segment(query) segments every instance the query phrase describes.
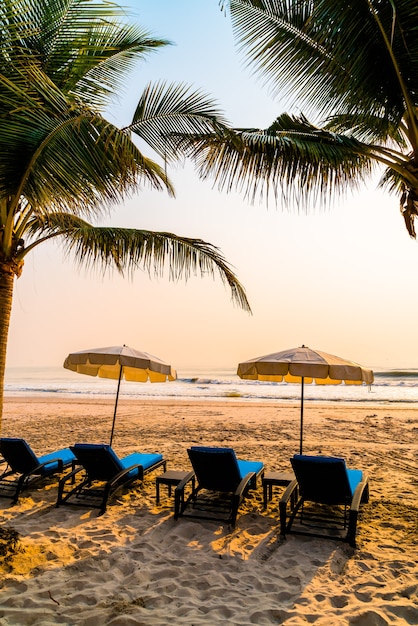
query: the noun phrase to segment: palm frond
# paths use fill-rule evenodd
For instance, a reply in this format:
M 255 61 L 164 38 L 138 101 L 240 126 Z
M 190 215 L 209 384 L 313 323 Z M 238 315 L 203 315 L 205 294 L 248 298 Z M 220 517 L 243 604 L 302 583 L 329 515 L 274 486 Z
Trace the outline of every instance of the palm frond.
M 306 201 L 318 198 L 329 202 L 333 192 L 360 183 L 375 164 L 386 168 L 379 185 L 400 196 L 400 206 L 409 234 L 415 239 L 414 219 L 418 214 L 418 5 L 415 0 L 351 0 L 347 3 L 340 0 L 219 0 L 220 10 L 229 9 L 237 42 L 248 63 L 271 87 L 274 95 L 287 95 L 299 109 L 304 105 L 319 119 L 325 118 L 321 128 L 298 132 L 283 115 L 272 141 L 269 130 L 213 136 L 206 143 L 203 136 L 181 144 L 197 162 L 202 177 L 213 176 L 221 187 L 236 187 L 253 196 L 260 190 L 273 189 L 277 199 L 279 187 L 283 189 L 282 200 L 289 202 L 288 191 L 302 187 L 299 196 Z
M 242 129 L 205 136 L 182 137 L 179 144 L 189 157 L 195 161 L 200 176 L 204 179 L 213 178 L 221 190 L 231 191 L 235 187 L 252 201 L 258 196 L 268 198 L 269 192 L 286 204 L 295 203 L 306 207 L 319 201 L 330 202 L 335 194 L 344 194 L 348 188 L 357 188 L 359 182 L 371 173 L 373 166 L 368 145 L 349 137 L 321 129 L 313 125 L 305 118 L 283 114 L 266 130 Z
M 418 18 L 418 5 L 410 0 L 397 0 L 395 15 L 392 3 L 360 0 L 345 3 L 340 0 L 230 0 L 229 4 L 234 31 L 241 50 L 245 52 L 249 64 L 270 84 L 275 95 L 293 96 L 299 107 L 302 102 L 307 109 L 320 115 L 350 111 L 354 113 L 369 113 L 399 121 L 405 113 L 405 103 L 399 82 L 401 74 L 411 93 L 418 93 L 418 44 L 416 36 L 416 26 Z M 380 29 L 380 23 L 391 44 L 390 51 Z
M 21 196 L 25 196 L 32 209 L 42 214 L 51 210 L 80 211 L 85 215 L 100 212 L 147 184 L 157 190 L 167 189 L 172 195 L 173 190 L 165 172 L 158 164 L 143 155 L 130 138 L 129 133 L 119 129 L 88 108 L 71 107 L 61 93 L 38 67 L 33 67 L 27 74 L 26 79 L 36 78 L 30 91 L 25 89 L 25 80 L 20 87 L 16 83 L 0 81 L 0 96 L 4 96 L 0 109 L 4 113 L 0 127 L 0 197 L 14 195 L 17 201 Z M 21 106 L 16 106 L 21 99 Z
M 2 54 L 6 61 L 12 59 L 16 62 L 31 60 L 39 64 L 42 69 L 63 93 L 72 95 L 92 106 L 103 108 L 125 84 L 127 77 L 138 61 L 144 60 L 149 54 L 163 46 L 170 45 L 168 40 L 155 38 L 139 26 L 125 24 L 122 18 L 126 18 L 126 11 L 115 3 L 84 0 L 19 0 L 15 2 L 3 2 L 0 11 L 0 31 L 3 35 Z
M 91 33 L 91 40 L 87 45 L 85 50 L 81 50 L 79 58 L 74 59 L 73 86 L 66 78 L 66 89 L 83 101 L 95 106 L 102 108 L 111 102 L 115 94 L 128 88 L 127 80 L 139 63 L 145 60 L 147 56 L 162 47 L 170 44 L 169 40 L 156 39 L 143 29 L 138 27 L 124 27 L 106 24 L 100 31 Z
M 390 193 L 396 193 L 399 197 L 403 191 L 404 185 L 404 181 L 401 175 L 397 172 L 391 168 L 386 168 L 381 177 L 379 181 L 379 187 L 386 190 Z
M 171 233 L 132 229 L 95 227 L 74 215 L 62 213 L 54 213 L 42 218 L 34 217 L 27 223 L 27 233 L 36 243 L 47 238 L 60 237 L 67 252 L 73 254 L 81 266 L 116 270 L 123 275 L 127 272 L 131 273 L 138 268 L 143 269 L 149 274 L 161 276 L 167 272 L 171 280 L 188 279 L 191 275 L 212 276 L 219 275 L 225 285 L 229 286 L 234 303 L 246 311 L 251 311 L 244 289 L 218 249 L 214 246 L 199 239 L 181 237 Z
M 391 144 L 403 150 L 410 150 L 411 146 L 404 130 L 397 120 L 393 120 L 370 114 L 360 115 L 349 113 L 330 116 L 323 126 L 325 130 L 354 137 L 362 142 L 371 143 Z
M 171 141 L 172 135 L 198 133 L 196 134 L 212 133 L 224 128 L 227 123 L 216 102 L 206 94 L 202 92 L 184 84 L 168 84 L 163 81 L 146 87 L 139 101 L 129 128 L 133 132 L 152 147 L 161 157 L 168 161 L 175 158 L 178 154 L 176 150 L 176 142 Z

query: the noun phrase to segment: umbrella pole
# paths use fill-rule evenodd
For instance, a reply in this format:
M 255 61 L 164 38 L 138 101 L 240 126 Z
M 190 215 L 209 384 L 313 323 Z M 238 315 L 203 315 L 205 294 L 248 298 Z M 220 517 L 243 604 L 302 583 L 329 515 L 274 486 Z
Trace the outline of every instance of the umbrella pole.
M 115 403 L 113 420 L 111 433 L 110 440 L 110 445 L 112 445 L 114 431 L 116 416 L 118 401 L 120 386 L 122 374 L 122 365 L 120 365 L 120 368 L 118 382 L 116 398 Z
M 303 422 L 304 402 L 304 378 L 302 375 L 301 382 L 301 408 L 300 429 L 300 453 L 302 456 L 303 438 Z

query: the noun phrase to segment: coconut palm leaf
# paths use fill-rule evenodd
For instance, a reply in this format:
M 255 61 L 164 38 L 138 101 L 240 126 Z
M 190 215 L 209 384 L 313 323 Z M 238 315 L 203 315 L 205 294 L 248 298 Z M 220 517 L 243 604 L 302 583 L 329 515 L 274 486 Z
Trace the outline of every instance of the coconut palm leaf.
M 206 136 L 179 137 L 177 145 L 196 162 L 199 175 L 204 179 L 213 175 L 222 190 L 230 191 L 234 186 L 252 200 L 258 195 L 267 197 L 269 192 L 285 201 L 292 201 L 305 206 L 323 199 L 331 199 L 333 194 L 344 194 L 348 186 L 355 188 L 359 182 L 369 174 L 373 164 L 370 154 L 370 147 L 353 138 L 333 133 L 316 127 L 305 118 L 283 114 L 266 130 L 244 129 L 212 135 L 210 139 Z
M 245 310 L 251 311 L 244 289 L 219 250 L 214 246 L 199 239 L 182 237 L 169 233 L 124 228 L 96 227 L 74 215 L 62 213 L 53 213 L 44 218 L 33 217 L 27 222 L 26 231 L 29 239 L 25 247 L 17 255 L 18 260 L 23 260 L 27 253 L 45 240 L 57 237 L 61 238 L 65 251 L 72 254 L 81 266 L 102 268 L 103 272 L 109 269 L 116 269 L 122 276 L 139 268 L 160 277 L 167 271 L 171 280 L 188 279 L 191 275 L 212 276 L 219 275 L 224 284 L 228 285 L 232 292 L 233 301 Z
M 400 86 L 405 77 L 418 77 L 417 39 L 418 5 L 410 0 L 380 2 L 376 0 L 354 0 L 348 4 L 337 0 L 231 0 L 229 4 L 234 31 L 238 44 L 247 57 L 248 62 L 271 86 L 276 95 L 291 95 L 298 105 L 322 115 L 345 112 L 350 109 L 357 114 L 372 113 L 401 120 L 405 106 L 403 90 Z
M 93 2 L 89 0 L 50 0 L 43 2 L 36 0 L 19 0 L 19 6 L 12 7 L 11 3 L 5 2 L 2 8 L 3 19 L 7 20 L 8 48 L 2 52 L 26 63 L 29 58 L 38 64 L 60 90 L 92 106 L 103 108 L 111 103 L 117 91 L 124 87 L 127 74 L 154 51 L 169 44 L 169 40 L 153 38 L 145 29 L 135 25 L 124 24 L 121 19 L 126 17 L 126 10 L 112 2 Z
M 168 161 L 173 160 L 178 154 L 176 147 L 176 142 L 166 141 L 171 135 L 186 134 L 206 134 L 218 131 L 222 132 L 226 126 L 227 122 L 213 100 L 200 90 L 195 90 L 184 84 L 168 84 L 164 82 L 158 82 L 146 87 L 138 103 L 129 129 L 151 146 L 162 157 Z
M 177 144 L 196 161 L 202 178 L 213 177 L 222 189 L 236 188 L 252 199 L 272 191 L 277 200 L 288 205 L 295 201 L 307 208 L 318 202 L 327 204 L 334 195 L 359 185 L 379 166 L 381 173 L 380 186 L 397 195 L 408 232 L 415 238 L 414 220 L 418 209 L 418 3 L 414 0 L 355 0 L 345 3 L 340 0 L 221 0 L 220 7 L 229 9 L 237 43 L 248 64 L 271 89 L 273 95 L 291 97 L 293 105 L 304 106 L 318 122 L 310 125 L 302 114 L 296 118 L 282 113 L 270 128 L 263 130 L 225 132 L 208 136 L 185 137 Z
M 33 106 L 22 108 L 5 118 L 0 130 L 0 197 L 14 195 L 17 203 L 23 195 L 34 211 L 44 213 L 53 210 L 69 210 L 87 215 L 93 212 L 99 214 L 146 183 L 156 190 L 166 189 L 173 195 L 173 190 L 163 168 L 142 153 L 132 141 L 128 133 L 114 126 L 93 110 L 86 108 L 65 106 L 65 101 L 42 73 L 38 71 L 31 74 L 37 77 L 38 102 L 43 102 L 43 106 Z M 53 95 L 58 106 L 51 104 Z

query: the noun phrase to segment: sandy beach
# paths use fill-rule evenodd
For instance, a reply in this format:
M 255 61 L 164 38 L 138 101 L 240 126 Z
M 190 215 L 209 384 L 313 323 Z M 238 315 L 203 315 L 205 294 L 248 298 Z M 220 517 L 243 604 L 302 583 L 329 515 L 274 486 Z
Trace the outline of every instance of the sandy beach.
M 20 538 L 17 552 L 8 559 L 0 558 L 0 626 L 17 625 L 144 626 L 220 624 L 241 625 L 299 624 L 376 626 L 418 624 L 418 409 L 400 405 L 374 406 L 311 403 L 305 410 L 304 453 L 344 456 L 349 467 L 365 470 L 370 478 L 370 502 L 362 507 L 358 528 L 356 551 L 344 542 L 290 535 L 284 540 L 280 539 L 278 503 L 283 490 L 277 489 L 266 511 L 263 507 L 261 486 L 242 505 L 234 530 L 215 521 L 173 519 L 173 502 L 163 487 L 160 506 L 155 504 L 155 473 L 113 497 L 104 516 L 97 516 L 97 510 L 66 506 L 55 508 L 58 482 L 51 480 L 41 487 L 23 493 L 17 505 L 11 507 L 10 500 L 0 498 L 2 526 L 16 529 Z M 120 400 L 113 447 L 120 457 L 135 451 L 163 453 L 171 469 L 190 469 L 186 451 L 189 444 L 232 446 L 240 458 L 263 461 L 267 470 L 291 471 L 289 457 L 298 451 L 299 411 L 298 404 L 180 401 L 139 401 Z M 113 412 L 112 401 L 96 400 L 6 398 L 1 436 L 24 437 L 39 456 L 76 442 L 108 442 Z

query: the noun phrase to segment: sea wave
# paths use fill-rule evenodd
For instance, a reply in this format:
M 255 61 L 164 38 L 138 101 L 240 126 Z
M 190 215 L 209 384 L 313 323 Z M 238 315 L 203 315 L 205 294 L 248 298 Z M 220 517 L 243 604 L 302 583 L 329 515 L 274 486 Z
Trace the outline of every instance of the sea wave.
M 392 378 L 401 379 L 406 379 L 404 378 L 413 379 L 418 379 L 418 369 L 394 369 L 391 370 L 374 371 L 374 378 L 378 380 L 387 378 L 392 379 Z
M 243 380 L 236 375 L 235 371 L 222 369 L 196 372 L 183 372 L 176 381 L 165 383 L 137 383 L 122 381 L 120 393 L 125 398 L 198 399 L 238 401 L 256 401 L 299 402 L 301 395 L 301 385 L 293 383 Z M 97 397 L 110 398 L 116 395 L 116 381 L 80 375 L 60 368 L 15 368 L 6 371 L 5 388 L 5 396 L 57 395 L 78 397 Z M 305 385 L 304 400 L 312 402 L 388 403 L 401 402 L 409 404 L 418 402 L 418 369 L 392 369 L 375 372 L 375 381 L 370 389 L 364 385 Z

